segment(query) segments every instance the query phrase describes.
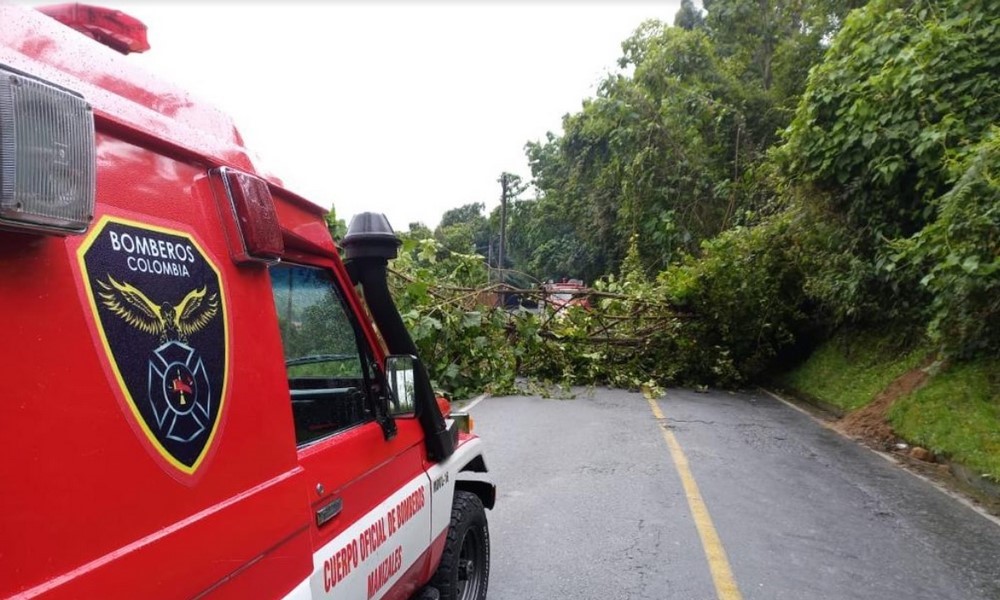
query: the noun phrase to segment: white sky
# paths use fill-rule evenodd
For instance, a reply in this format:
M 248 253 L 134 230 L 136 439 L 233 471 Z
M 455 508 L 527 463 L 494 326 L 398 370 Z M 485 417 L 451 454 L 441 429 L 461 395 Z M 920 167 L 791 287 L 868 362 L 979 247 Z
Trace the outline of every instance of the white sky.
M 472 202 L 486 202 L 488 212 L 499 202 L 498 174 L 506 170 L 531 179 L 523 144 L 543 138 L 547 131 L 561 132 L 561 116 L 576 111 L 621 54 L 620 43 L 647 17 L 672 22 L 680 0 L 636 2 L 417 2 L 240 4 L 236 3 L 176 3 L 172 5 L 116 0 L 89 0 L 133 15 L 148 25 L 151 51 L 131 58 L 232 114 L 248 145 L 289 188 L 326 207 L 334 204 L 341 219 L 368 209 L 386 213 L 395 228 L 404 231 L 412 220 L 435 226 L 444 210 Z

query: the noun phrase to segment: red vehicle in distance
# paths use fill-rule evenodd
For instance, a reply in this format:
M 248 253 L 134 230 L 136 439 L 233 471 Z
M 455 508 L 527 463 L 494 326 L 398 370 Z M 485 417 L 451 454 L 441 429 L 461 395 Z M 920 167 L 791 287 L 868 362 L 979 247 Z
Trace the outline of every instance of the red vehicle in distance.
M 586 309 L 590 309 L 590 304 L 587 293 L 587 289 L 584 285 L 582 280 L 576 279 L 564 279 L 557 283 L 550 281 L 542 285 L 545 292 L 544 305 L 551 307 L 555 311 L 559 311 L 572 306 L 579 306 Z

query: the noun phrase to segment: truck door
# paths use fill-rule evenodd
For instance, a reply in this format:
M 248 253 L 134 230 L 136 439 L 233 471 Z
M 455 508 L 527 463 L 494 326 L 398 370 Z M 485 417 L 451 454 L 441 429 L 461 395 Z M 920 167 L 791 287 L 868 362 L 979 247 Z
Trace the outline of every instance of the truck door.
M 361 322 L 331 260 L 330 264 L 277 264 L 269 269 L 284 353 L 299 462 L 304 471 L 310 510 L 314 570 L 309 585 L 314 598 L 403 598 L 413 593 L 429 567 L 430 521 L 430 482 L 424 470 L 426 452 L 419 423 L 413 418 L 397 418 L 395 435 L 390 435 L 376 419 L 379 403 L 385 403 L 387 390 L 380 363 L 382 353 L 375 348 L 371 331 Z

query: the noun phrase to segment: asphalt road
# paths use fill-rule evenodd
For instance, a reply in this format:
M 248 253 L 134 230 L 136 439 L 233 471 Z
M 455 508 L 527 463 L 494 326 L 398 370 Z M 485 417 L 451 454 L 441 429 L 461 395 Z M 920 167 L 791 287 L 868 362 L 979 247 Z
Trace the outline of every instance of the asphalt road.
M 641 394 L 599 389 L 570 400 L 512 397 L 488 398 L 472 408 L 477 431 L 486 441 L 487 462 L 499 493 L 496 508 L 488 514 L 493 547 L 489 600 L 574 599 L 726 600 L 745 599 L 1000 600 L 1000 526 L 918 478 L 766 395 L 671 391 L 655 403 L 666 418 L 659 420 Z M 664 427 L 676 439 L 703 500 L 704 515 L 693 510 L 664 433 Z M 713 572 L 699 530 L 707 520 L 725 554 L 713 553 Z M 720 589 L 719 566 L 729 568 L 735 588 Z

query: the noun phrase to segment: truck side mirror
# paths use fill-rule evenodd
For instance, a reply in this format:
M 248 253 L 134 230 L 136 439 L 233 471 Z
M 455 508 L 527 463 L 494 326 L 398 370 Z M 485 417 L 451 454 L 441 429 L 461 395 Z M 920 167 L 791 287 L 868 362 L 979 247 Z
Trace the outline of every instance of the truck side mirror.
M 385 371 L 390 391 L 390 407 L 389 411 L 391 415 L 411 414 L 415 413 L 417 389 L 416 383 L 418 359 L 410 355 L 391 355 L 386 358 Z
M 425 434 L 425 441 L 430 459 L 434 461 L 444 460 L 452 454 L 457 444 L 457 431 L 452 420 L 450 426 L 443 418 L 426 369 L 418 357 L 409 354 L 394 354 L 385 358 L 385 372 L 389 394 L 389 421 L 393 423 L 392 416 L 416 416 Z

